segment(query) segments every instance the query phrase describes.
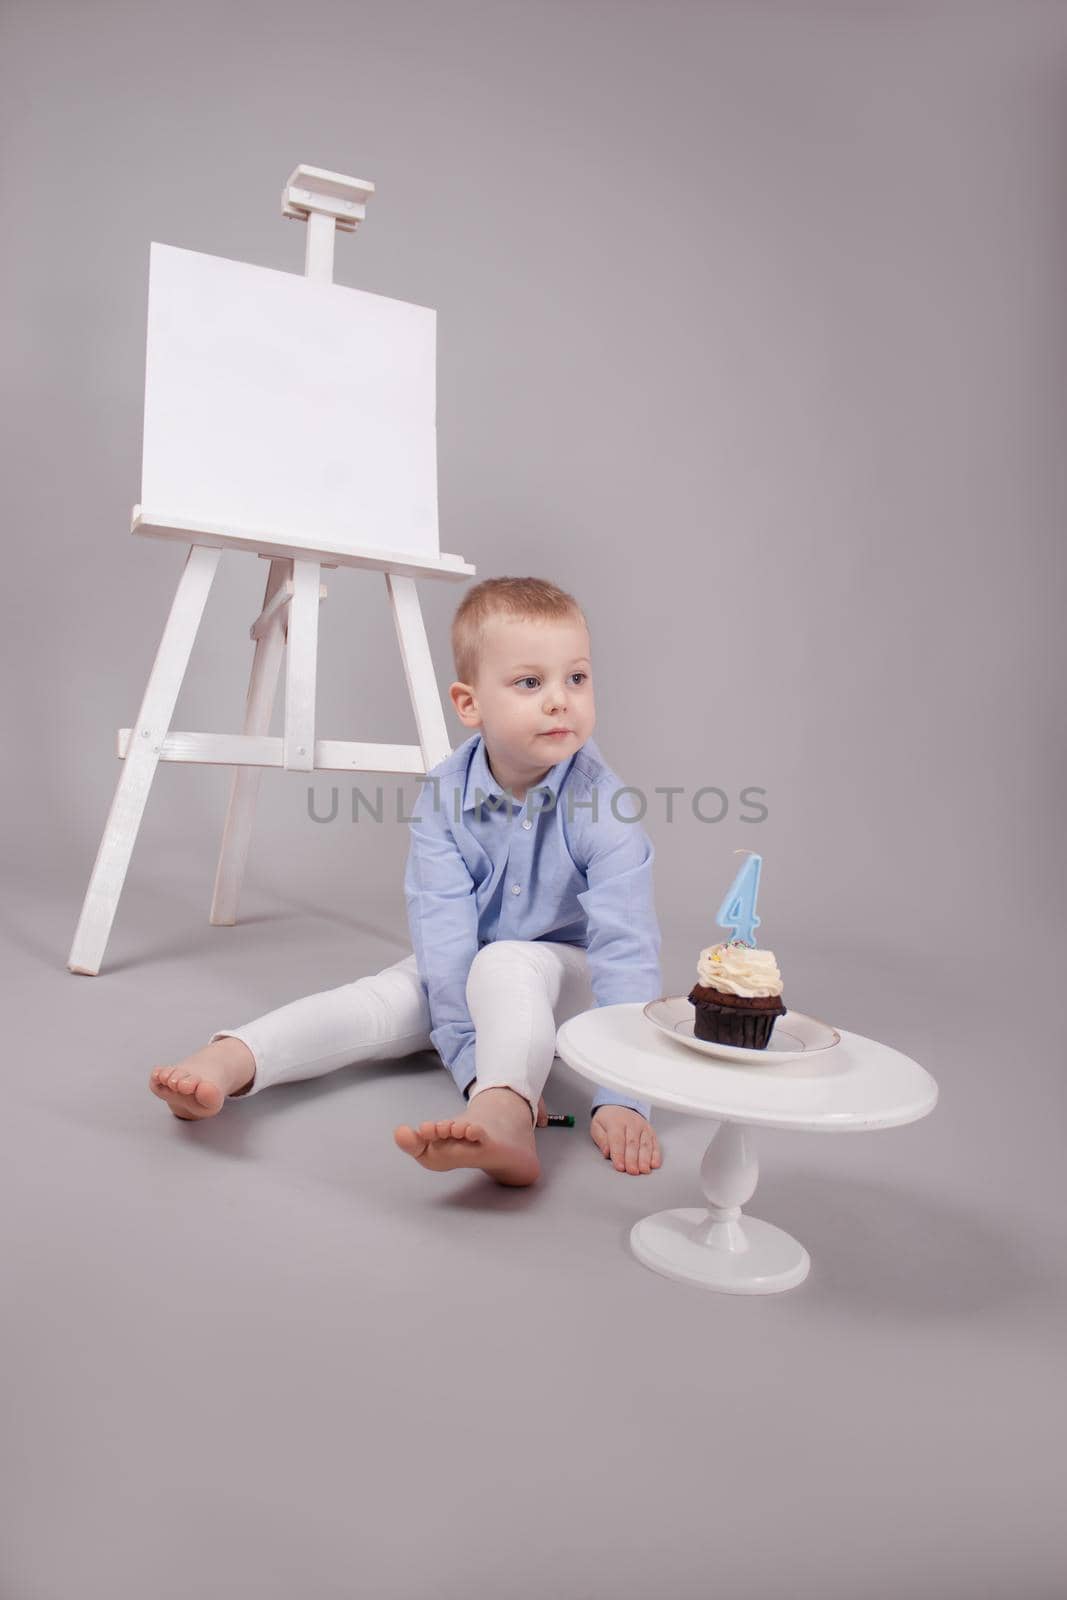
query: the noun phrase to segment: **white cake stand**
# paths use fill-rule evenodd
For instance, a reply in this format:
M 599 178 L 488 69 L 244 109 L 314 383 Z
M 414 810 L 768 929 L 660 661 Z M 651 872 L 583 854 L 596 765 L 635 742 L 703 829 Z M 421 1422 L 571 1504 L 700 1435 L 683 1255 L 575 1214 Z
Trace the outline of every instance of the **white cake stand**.
M 575 1071 L 594 1082 L 659 1106 L 719 1120 L 720 1124 L 703 1157 L 699 1173 L 707 1207 L 659 1211 L 633 1225 L 630 1244 L 640 1262 L 667 1277 L 730 1293 L 765 1294 L 792 1288 L 807 1277 L 811 1261 L 803 1245 L 779 1227 L 741 1212 L 755 1191 L 758 1175 L 753 1130 L 757 1127 L 819 1131 L 865 1131 L 906 1125 L 927 1115 L 937 1103 L 937 1084 L 926 1070 L 898 1050 L 841 1029 L 839 1045 L 811 1056 L 775 1064 L 771 1056 L 757 1064 L 715 1060 L 668 1036 L 649 1021 L 640 1002 L 594 1008 L 568 1020 L 557 1031 L 556 1052 Z

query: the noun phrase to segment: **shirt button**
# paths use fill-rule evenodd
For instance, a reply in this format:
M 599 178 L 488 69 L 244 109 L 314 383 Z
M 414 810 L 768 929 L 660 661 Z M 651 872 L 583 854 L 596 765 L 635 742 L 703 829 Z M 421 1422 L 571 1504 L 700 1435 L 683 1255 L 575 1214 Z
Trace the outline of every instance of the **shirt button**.
M 511 887 L 511 892 L 513 895 L 517 895 L 521 893 L 521 886 L 517 884 L 513 884 Z
M 522 821 L 522 826 L 524 830 L 530 830 L 533 825 L 531 820 L 527 819 Z

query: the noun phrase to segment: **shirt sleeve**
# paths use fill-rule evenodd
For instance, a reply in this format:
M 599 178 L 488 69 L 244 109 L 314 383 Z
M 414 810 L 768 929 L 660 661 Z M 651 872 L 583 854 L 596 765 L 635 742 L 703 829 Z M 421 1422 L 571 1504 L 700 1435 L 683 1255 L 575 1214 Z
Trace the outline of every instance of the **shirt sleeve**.
M 598 810 L 583 821 L 581 837 L 588 888 L 577 897 L 587 915 L 587 952 L 590 980 L 597 1006 L 658 999 L 663 993 L 660 960 L 661 937 L 654 902 L 653 878 L 654 846 L 639 822 L 619 819 L 610 805 L 610 797 L 601 784 L 590 791 Z M 650 1120 L 651 1106 L 621 1092 L 596 1086 L 591 1112 L 608 1103 L 630 1107 Z
M 475 1028 L 466 1003 L 466 983 L 478 946 L 478 916 L 474 881 L 447 825 L 446 807 L 438 803 L 434 785 L 424 785 L 409 826 L 409 846 L 404 885 L 409 927 L 419 975 L 426 989 L 431 1021 L 430 1039 L 461 1091 L 465 1093 L 475 1078 Z

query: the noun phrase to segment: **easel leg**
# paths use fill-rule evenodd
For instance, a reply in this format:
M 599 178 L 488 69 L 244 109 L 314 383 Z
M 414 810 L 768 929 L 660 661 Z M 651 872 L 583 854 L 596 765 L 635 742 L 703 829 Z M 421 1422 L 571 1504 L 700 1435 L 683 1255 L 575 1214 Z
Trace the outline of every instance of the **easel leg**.
M 285 770 L 314 771 L 315 717 L 320 577 L 320 565 L 315 562 L 297 559 L 293 563 L 293 594 L 290 606 L 287 642 L 285 716 L 283 759 Z
M 98 851 L 67 964 L 71 972 L 94 975 L 99 972 L 149 792 L 217 567 L 221 553 L 219 549 L 193 545 L 189 551 L 146 688 Z
M 450 745 L 422 614 L 414 579 L 386 572 L 385 579 L 390 599 L 409 691 L 416 719 L 418 737 L 423 756 L 424 770 L 428 771 L 451 753 Z
M 214 926 L 232 926 L 236 922 L 240 891 L 247 860 L 262 769 L 257 767 L 235 767 L 217 867 L 209 920 Z M 246 735 L 269 734 L 271 720 L 285 645 L 287 608 L 283 606 L 275 614 L 266 632 L 257 637 L 247 697 L 243 730 Z M 290 574 L 292 562 L 280 559 L 271 561 L 264 598 L 264 610 Z

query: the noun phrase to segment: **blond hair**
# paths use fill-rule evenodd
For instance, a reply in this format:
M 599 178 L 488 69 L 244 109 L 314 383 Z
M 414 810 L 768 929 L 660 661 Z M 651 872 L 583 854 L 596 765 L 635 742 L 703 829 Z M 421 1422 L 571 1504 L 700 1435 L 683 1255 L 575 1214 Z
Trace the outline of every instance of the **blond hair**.
M 502 577 L 487 579 L 477 584 L 466 593 L 454 616 L 451 627 L 451 643 L 457 679 L 471 686 L 475 683 L 482 652 L 487 624 L 495 617 L 504 616 L 533 621 L 577 620 L 587 625 L 583 611 L 575 598 L 549 581 L 531 577 Z

